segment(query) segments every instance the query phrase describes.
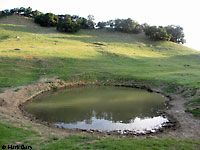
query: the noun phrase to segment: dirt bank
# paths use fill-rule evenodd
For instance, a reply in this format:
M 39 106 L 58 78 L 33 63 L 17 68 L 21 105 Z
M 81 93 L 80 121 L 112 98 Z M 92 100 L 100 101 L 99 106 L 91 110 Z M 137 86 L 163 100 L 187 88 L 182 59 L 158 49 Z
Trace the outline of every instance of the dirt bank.
M 33 130 L 38 131 L 41 135 L 45 137 L 53 136 L 62 137 L 66 136 L 70 134 L 88 134 L 83 132 L 68 130 L 61 129 L 42 124 L 24 115 L 24 114 L 19 108 L 19 106 L 32 98 L 37 95 L 49 90 L 65 87 L 70 87 L 76 85 L 86 85 L 82 82 L 70 83 L 66 83 L 60 79 L 51 79 L 41 79 L 38 83 L 26 86 L 11 88 L 4 89 L 4 92 L 0 94 L 0 116 L 3 116 L 8 119 L 0 119 L 4 122 L 16 122 L 12 125 L 18 126 L 22 126 L 26 129 L 26 126 L 31 126 Z M 185 109 L 184 104 L 186 101 L 186 99 L 182 98 L 181 95 L 169 94 L 166 93 L 164 94 L 170 96 L 172 100 L 168 103 L 173 106 L 168 110 L 165 111 L 169 114 L 173 116 L 180 123 L 180 127 L 175 130 L 171 130 L 161 133 L 154 135 L 157 137 L 168 137 L 191 138 L 200 138 L 200 119 L 193 117 L 193 114 L 185 113 Z M 153 91 L 161 92 L 162 94 L 161 88 L 152 88 Z M 91 84 L 97 84 L 95 83 L 88 83 Z

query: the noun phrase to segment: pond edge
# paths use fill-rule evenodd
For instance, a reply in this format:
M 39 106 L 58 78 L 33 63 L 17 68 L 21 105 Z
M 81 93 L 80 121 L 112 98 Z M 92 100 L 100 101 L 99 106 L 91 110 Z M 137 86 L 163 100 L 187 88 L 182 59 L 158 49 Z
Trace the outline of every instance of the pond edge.
M 63 81 L 59 80 L 59 82 L 57 83 L 53 82 L 49 84 L 48 88 L 42 90 L 26 99 L 25 102 L 20 103 L 18 106 L 18 107 L 23 114 L 23 115 L 27 117 L 32 121 L 51 127 L 59 128 L 52 125 L 47 122 L 41 120 L 37 118 L 23 109 L 27 105 L 37 97 L 45 93 L 46 92 L 53 91 L 51 90 L 55 91 L 67 88 L 77 88 L 87 86 L 107 86 L 120 87 L 133 88 L 145 90 L 148 92 L 153 92 L 158 93 L 165 97 L 166 101 L 165 100 L 164 104 L 166 108 L 163 110 L 158 110 L 160 111 L 156 112 L 162 116 L 167 117 L 169 121 L 166 125 L 161 128 L 156 130 L 155 132 L 137 133 L 132 132 L 128 131 L 128 130 L 122 133 L 123 132 L 117 131 L 101 132 L 96 130 L 72 129 L 67 129 L 63 128 L 64 130 L 69 131 L 74 131 L 92 133 L 102 134 L 113 135 L 119 135 L 134 136 L 138 136 L 153 135 L 165 132 L 167 132 L 170 130 L 175 130 L 180 127 L 180 123 L 171 115 L 170 115 L 165 111 L 173 107 L 168 103 L 173 99 L 168 95 L 159 90 L 155 90 L 149 87 L 150 86 L 142 85 L 140 86 L 132 84 L 131 85 L 121 84 L 114 84 L 94 82 L 85 83 L 83 82 L 75 82 L 67 83 Z

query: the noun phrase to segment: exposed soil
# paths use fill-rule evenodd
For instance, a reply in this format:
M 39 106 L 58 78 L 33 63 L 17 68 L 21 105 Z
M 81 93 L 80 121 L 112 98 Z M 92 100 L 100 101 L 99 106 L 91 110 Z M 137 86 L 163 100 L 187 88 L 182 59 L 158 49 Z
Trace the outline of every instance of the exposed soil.
M 60 128 L 53 127 L 47 124 L 46 125 L 42 124 L 36 120 L 31 119 L 33 118 L 28 117 L 20 110 L 20 106 L 34 97 L 46 91 L 54 89 L 74 86 L 81 85 L 88 85 L 82 82 L 70 83 L 66 83 L 62 80 L 51 78 L 53 79 L 41 79 L 38 83 L 26 86 L 17 87 L 13 88 L 8 88 L 4 89 L 4 92 L 0 94 L 0 115 L 8 119 L 1 119 L 0 117 L 1 122 L 12 123 L 13 125 L 22 127 L 26 129 L 31 126 L 33 130 L 38 131 L 42 136 L 47 137 L 62 137 L 67 136 L 71 134 L 83 135 L 89 133 L 74 130 L 58 129 Z M 185 108 L 184 103 L 188 100 L 177 94 L 172 94 L 164 93 L 166 95 L 171 99 L 169 102 L 170 108 L 165 110 L 168 114 L 177 120 L 180 126 L 169 130 L 165 130 L 161 132 L 152 136 L 159 137 L 167 137 L 190 138 L 200 138 L 200 119 L 195 117 L 191 114 L 185 112 Z M 146 88 L 148 91 L 153 91 L 163 93 L 160 87 L 158 88 L 153 87 L 150 89 Z M 87 83 L 90 84 L 98 84 L 96 83 Z M 140 87 L 145 88 L 145 86 Z M 11 122 L 15 122 L 14 124 Z M 92 133 L 95 134 L 97 133 Z
M 194 117 L 193 114 L 189 113 L 186 113 L 185 110 L 186 109 L 184 104 L 185 104 L 188 99 L 192 99 L 192 97 L 183 98 L 181 95 L 182 94 L 167 94 L 170 96 L 171 100 L 169 103 L 171 105 L 170 109 L 166 110 L 166 113 L 173 116 L 179 123 L 180 125 L 180 127 L 173 131 L 174 130 L 170 130 L 166 133 L 165 134 L 166 136 L 184 138 L 200 138 L 200 118 Z M 158 87 L 157 89 L 153 89 L 156 90 L 162 92 Z

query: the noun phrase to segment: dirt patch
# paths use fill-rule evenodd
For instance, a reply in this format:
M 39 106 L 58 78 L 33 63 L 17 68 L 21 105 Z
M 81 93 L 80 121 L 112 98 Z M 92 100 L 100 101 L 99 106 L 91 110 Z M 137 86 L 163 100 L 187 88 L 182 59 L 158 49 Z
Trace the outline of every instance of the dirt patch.
M 200 138 L 200 119 L 193 116 L 192 114 L 188 113 L 185 112 L 185 103 L 189 100 L 187 99 L 191 99 L 191 97 L 187 97 L 187 98 L 182 97 L 182 94 L 168 94 L 168 95 L 171 99 L 172 100 L 168 103 L 171 105 L 170 109 L 167 109 L 166 112 L 167 114 L 171 115 L 179 122 L 180 126 L 179 128 L 178 128 L 174 131 L 167 131 L 169 132 L 164 134 L 167 136 L 183 138 Z M 153 89 L 162 93 L 161 89 L 157 88 Z
M 47 124 L 46 125 L 36 121 L 27 116 L 20 110 L 20 106 L 34 97 L 42 93 L 50 90 L 59 88 L 70 87 L 80 85 L 88 85 L 82 82 L 70 83 L 66 83 L 62 80 L 51 78 L 53 79 L 41 79 L 38 83 L 26 86 L 17 87 L 17 91 L 15 86 L 15 88 L 9 88 L 4 90 L 4 93 L 0 93 L 0 115 L 5 117 L 13 121 L 18 122 L 26 126 L 31 126 L 33 130 L 38 131 L 42 136 L 47 137 L 62 137 L 67 136 L 71 134 L 85 135 L 89 134 L 86 132 L 82 132 L 74 130 L 69 130 L 53 127 Z M 184 103 L 188 100 L 180 96 L 182 94 L 164 94 L 161 88 L 154 87 L 150 88 L 145 86 L 141 86 L 140 88 L 146 89 L 150 92 L 154 91 L 155 92 L 161 93 L 170 98 L 171 99 L 168 103 L 172 106 L 164 111 L 169 115 L 174 117 L 178 122 L 180 127 L 162 131 L 158 134 L 152 135 L 158 137 L 168 137 L 191 138 L 200 138 L 200 119 L 195 117 L 191 114 L 185 112 L 185 108 Z M 98 84 L 93 82 L 87 84 Z M 128 86 L 131 87 L 137 87 L 139 86 Z M 95 132 L 91 134 L 96 134 Z
M 1 107 L 5 105 L 6 103 L 4 99 L 0 98 L 0 105 Z

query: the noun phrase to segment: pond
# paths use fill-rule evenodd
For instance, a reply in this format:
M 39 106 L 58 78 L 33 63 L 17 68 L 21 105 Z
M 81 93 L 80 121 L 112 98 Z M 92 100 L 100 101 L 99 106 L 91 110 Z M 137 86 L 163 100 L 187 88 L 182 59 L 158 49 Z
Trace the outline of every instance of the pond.
M 25 106 L 25 110 L 36 117 L 43 121 L 47 122 L 55 126 L 60 127 L 71 129 L 93 130 L 100 131 L 118 131 L 122 132 L 127 131 L 132 131 L 136 133 L 144 133 L 148 131 L 154 132 L 168 122 L 168 119 L 156 113 L 156 110 L 160 110 L 165 108 L 164 102 L 167 100 L 163 96 L 157 93 L 151 93 L 144 90 L 131 88 L 119 87 L 89 86 L 87 87 L 82 87 L 76 88 L 66 89 L 55 91 L 51 91 L 44 94 L 36 97 L 32 102 Z

